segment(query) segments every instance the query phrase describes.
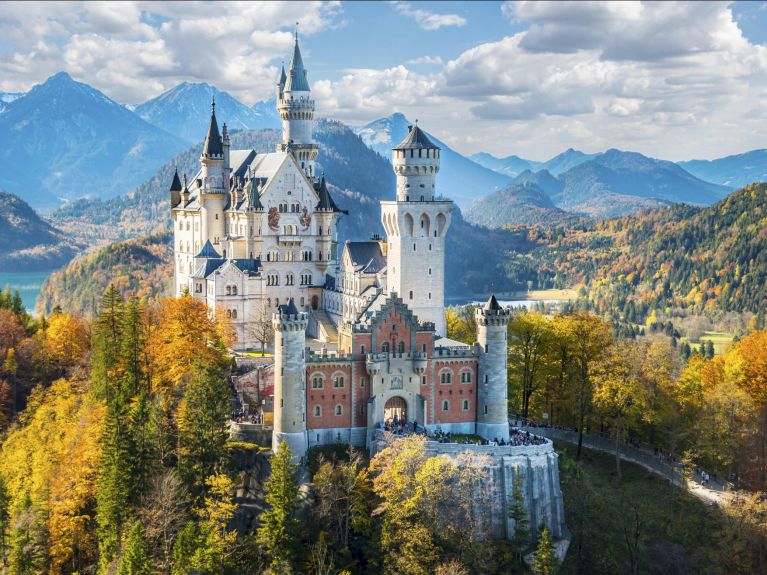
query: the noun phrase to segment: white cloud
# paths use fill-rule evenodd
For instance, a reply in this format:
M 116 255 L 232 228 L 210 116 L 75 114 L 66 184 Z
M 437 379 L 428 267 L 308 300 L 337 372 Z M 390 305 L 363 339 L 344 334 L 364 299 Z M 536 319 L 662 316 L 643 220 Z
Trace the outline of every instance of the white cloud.
M 444 63 L 441 57 L 437 56 L 422 56 L 407 61 L 404 63 L 414 65 L 441 65 Z
M 402 1 L 396 1 L 392 3 L 398 13 L 411 18 L 415 20 L 422 29 L 431 31 L 447 26 L 466 26 L 467 20 L 459 15 L 450 13 L 446 14 L 437 13 L 426 10 L 413 8 L 410 2 Z
M 271 83 L 254 79 L 275 77 L 279 58 L 289 55 L 292 43 L 292 31 L 284 26 L 300 19 L 301 35 L 311 35 L 339 24 L 342 6 L 337 2 L 177 2 L 128 2 L 5 3 L 0 14 L 0 36 L 6 49 L 0 56 L 0 91 L 21 91 L 30 89 L 30 77 L 38 81 L 63 69 L 103 91 L 116 100 L 131 103 L 140 102 L 186 80 L 210 82 L 248 103 L 271 96 Z

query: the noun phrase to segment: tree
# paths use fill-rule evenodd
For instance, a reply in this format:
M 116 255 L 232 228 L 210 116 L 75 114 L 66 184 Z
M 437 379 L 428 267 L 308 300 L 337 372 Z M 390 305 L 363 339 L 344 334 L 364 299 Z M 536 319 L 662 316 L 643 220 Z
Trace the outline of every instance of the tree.
M 204 479 L 218 472 L 225 462 L 226 451 L 225 447 L 228 436 L 227 424 L 231 411 L 231 395 L 227 381 L 216 368 L 196 362 L 188 379 L 177 417 L 179 431 L 178 446 L 179 471 L 193 496 L 198 497 L 205 491 Z
M 110 386 L 116 375 L 116 369 L 120 354 L 124 307 L 124 302 L 120 292 L 111 284 L 103 296 L 99 309 L 99 314 L 93 325 L 93 355 L 91 369 L 91 376 L 94 382 L 96 394 L 109 400 L 111 391 Z
M 274 337 L 274 329 L 272 323 L 272 310 L 268 308 L 263 299 L 253 310 L 248 322 L 250 335 L 253 339 L 261 344 L 261 352 L 263 356 L 266 348 L 272 344 Z
M 576 459 L 580 458 L 582 450 L 582 443 L 586 418 L 589 414 L 592 406 L 593 392 L 592 372 L 595 366 L 602 358 L 612 343 L 612 334 L 610 326 L 594 315 L 579 312 L 565 318 L 569 325 L 567 332 L 571 339 L 570 351 L 573 368 L 572 390 L 578 419 L 578 431 L 579 435 Z
M 189 507 L 188 494 L 174 469 L 166 469 L 152 480 L 149 493 L 140 512 L 143 522 L 146 526 L 146 538 L 153 550 L 153 563 L 159 566 L 163 572 L 168 572 L 172 562 L 173 545 L 178 532 L 182 528 L 189 516 Z
M 524 551 L 530 543 L 530 538 L 528 514 L 525 504 L 522 488 L 523 482 L 522 477 L 517 473 L 512 481 L 512 497 L 509 506 L 509 516 L 514 522 L 514 529 L 513 542 L 515 554 L 518 562 L 521 563 Z
M 548 529 L 544 526 L 540 533 L 533 564 L 533 571 L 535 575 L 553 575 L 556 571 L 558 563 Z
M 232 518 L 237 507 L 232 498 L 233 482 L 227 475 L 212 475 L 206 479 L 207 493 L 205 497 L 203 507 L 196 512 L 199 518 L 198 533 L 198 544 L 190 563 L 192 572 L 205 573 L 211 575 L 227 571 L 234 553 L 237 535 L 235 531 L 228 530 L 228 525 Z
M 269 559 L 270 565 L 288 562 L 292 559 L 294 542 L 297 534 L 299 523 L 295 516 L 298 503 L 298 484 L 296 474 L 296 466 L 292 461 L 292 454 L 287 442 L 281 442 L 271 460 L 271 474 L 264 487 L 265 495 L 265 500 L 269 508 L 262 513 L 257 534 L 257 540 L 264 550 Z
M 551 328 L 545 316 L 538 312 L 532 311 L 520 311 L 514 315 L 508 326 L 509 339 L 508 337 L 510 372 L 511 377 L 518 382 L 520 388 L 522 417 L 527 418 L 529 414 L 530 402 L 532 395 L 539 387 L 544 377 L 548 359 L 547 352 L 551 337 Z
M 117 575 L 151 575 L 152 571 L 151 566 L 144 539 L 144 530 L 141 520 L 136 520 L 129 531 L 117 569 Z

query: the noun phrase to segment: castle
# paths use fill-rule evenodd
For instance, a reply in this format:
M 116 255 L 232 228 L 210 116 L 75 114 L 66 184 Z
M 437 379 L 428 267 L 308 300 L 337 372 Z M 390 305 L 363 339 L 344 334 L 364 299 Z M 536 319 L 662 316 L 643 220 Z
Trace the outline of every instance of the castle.
M 453 203 L 437 195 L 436 180 L 440 165 L 440 150 L 416 124 L 393 150 L 392 163 L 397 178 L 394 199 L 381 202 L 381 218 L 386 237 L 344 243 L 339 258 L 336 225 L 341 214 L 323 177 L 317 177 L 315 166 L 319 148 L 312 138 L 314 105 L 297 38 L 287 73 L 283 67 L 277 86 L 277 106 L 282 122 L 282 140 L 271 153 L 257 153 L 253 150 L 232 150 L 226 125 L 219 131 L 214 105 L 197 175 L 189 181 L 175 174 L 170 190 L 174 234 L 175 294 L 188 292 L 231 319 L 239 349 L 257 348 L 265 329 L 274 329 L 274 363 L 263 375 L 273 386 L 274 408 L 273 442 L 287 441 L 295 454 L 304 454 L 312 445 L 343 442 L 370 446 L 376 430 L 386 421 L 416 422 L 419 428 L 480 435 L 487 439 L 508 439 L 507 400 L 507 328 L 509 313 L 492 297 L 476 310 L 477 340 L 473 346 L 447 339 L 444 310 L 445 238 L 450 226 Z

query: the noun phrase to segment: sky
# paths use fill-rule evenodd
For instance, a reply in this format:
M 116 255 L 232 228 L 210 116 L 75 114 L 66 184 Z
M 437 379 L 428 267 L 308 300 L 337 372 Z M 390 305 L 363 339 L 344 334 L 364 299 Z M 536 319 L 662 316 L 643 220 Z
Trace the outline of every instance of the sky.
M 139 104 L 184 81 L 208 82 L 249 104 L 271 97 L 280 63 L 289 57 L 296 27 L 319 114 L 357 125 L 400 111 L 462 153 L 486 152 L 544 160 L 570 147 L 593 153 L 615 147 L 669 160 L 706 159 L 767 147 L 767 0 L 747 2 L 476 2 L 1 2 L 0 15 L 0 91 L 25 91 L 62 70 L 124 104 Z

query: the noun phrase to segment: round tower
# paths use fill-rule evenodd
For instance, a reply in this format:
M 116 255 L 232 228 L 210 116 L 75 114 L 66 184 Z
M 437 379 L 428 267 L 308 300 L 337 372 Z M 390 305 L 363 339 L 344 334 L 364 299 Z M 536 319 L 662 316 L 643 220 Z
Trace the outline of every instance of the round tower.
M 212 103 L 212 112 L 209 128 L 200 158 L 201 168 L 201 188 L 199 196 L 201 214 L 202 242 L 210 241 L 217 247 L 225 236 L 225 222 L 224 211 L 228 202 L 229 179 L 228 153 L 229 143 L 228 135 L 225 131 L 226 140 L 222 139 L 218 126 L 215 113 L 215 99 Z
M 287 304 L 278 307 L 272 318 L 272 324 L 275 331 L 274 352 L 274 423 L 272 443 L 274 451 L 282 441 L 286 442 L 295 458 L 303 457 L 307 452 L 305 366 L 305 340 L 308 321 L 306 313 L 298 312 L 292 297 Z
M 510 312 L 499 305 L 493 294 L 484 306 L 476 308 L 477 338 L 480 348 L 479 357 L 477 434 L 486 439 L 509 439 L 508 406 L 508 369 L 507 332 Z
M 283 127 L 282 133 L 283 139 L 282 143 L 277 145 L 277 150 L 291 153 L 300 167 L 310 178 L 314 177 L 314 165 L 319 149 L 318 145 L 314 143 L 312 134 L 315 103 L 311 96 L 307 73 L 303 63 L 296 33 L 293 53 L 287 74 L 281 73 L 277 88 L 278 95 L 277 108 L 281 118 Z
M 436 193 L 435 182 L 440 166 L 440 148 L 431 142 L 424 132 L 417 125 L 408 127 L 408 133 L 404 140 L 393 149 L 392 162 L 396 177 L 396 200 L 401 201 L 432 201 Z
M 445 240 L 454 206 L 450 200 L 435 198 L 435 183 L 440 161 L 440 150 L 419 127 L 410 125 L 407 136 L 393 149 L 392 162 L 397 182 L 396 201 L 381 201 L 382 223 L 387 235 L 387 289 L 389 294 L 396 292 L 414 313 L 419 321 L 433 323 L 437 334 L 446 336 L 444 300 Z

